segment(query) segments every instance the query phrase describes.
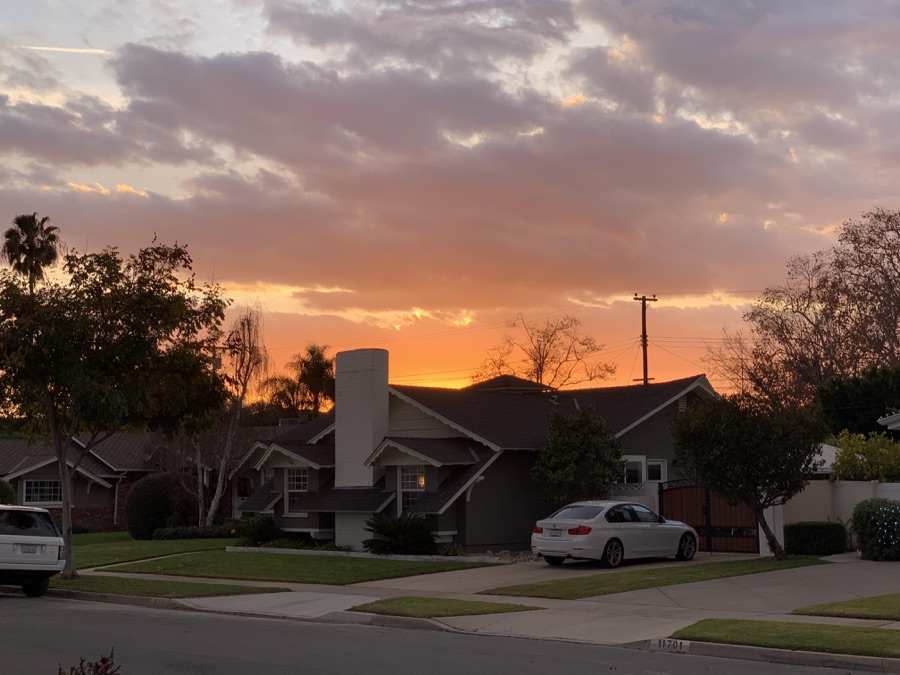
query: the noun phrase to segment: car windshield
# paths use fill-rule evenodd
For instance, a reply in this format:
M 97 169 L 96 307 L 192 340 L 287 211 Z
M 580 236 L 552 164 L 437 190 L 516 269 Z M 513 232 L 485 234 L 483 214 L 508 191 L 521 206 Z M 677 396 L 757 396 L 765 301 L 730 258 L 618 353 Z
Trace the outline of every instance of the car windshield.
M 562 508 L 551 516 L 551 518 L 582 520 L 589 520 L 594 518 L 601 513 L 604 507 L 591 505 L 571 505 Z
M 12 510 L 0 510 L 0 535 L 22 535 L 42 537 L 58 537 L 60 533 L 47 513 Z

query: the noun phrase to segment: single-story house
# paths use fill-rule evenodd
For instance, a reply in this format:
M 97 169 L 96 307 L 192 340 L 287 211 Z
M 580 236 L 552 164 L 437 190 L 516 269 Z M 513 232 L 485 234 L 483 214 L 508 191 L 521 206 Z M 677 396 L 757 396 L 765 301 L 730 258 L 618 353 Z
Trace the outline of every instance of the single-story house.
M 717 395 L 703 374 L 665 383 L 560 391 L 507 375 L 459 389 L 388 385 L 388 352 L 376 348 L 337 353 L 335 406 L 328 414 L 252 445 L 232 474 L 252 482 L 255 490 L 239 507 L 240 513 L 271 516 L 280 528 L 359 549 L 369 535 L 364 524 L 373 513 L 412 513 L 426 516 L 438 541 L 455 542 L 472 551 L 527 546 L 534 521 L 548 514 L 529 476 L 536 450 L 546 441 L 550 410 L 576 411 L 580 405 L 593 405 L 620 440 L 624 449 L 623 483 L 661 482 L 679 477 L 669 422 L 698 398 Z
M 112 435 L 86 452 L 82 441 L 75 438 L 68 450 L 67 462 L 70 468 L 76 466 L 76 473 L 73 482 L 73 524 L 93 530 L 121 529 L 125 527 L 124 506 L 127 493 L 133 483 L 149 473 L 159 470 L 154 461 L 154 456 L 161 446 L 162 438 L 156 434 L 121 432 Z M 0 477 L 11 483 L 17 492 L 17 504 L 48 508 L 59 523 L 61 519 L 62 491 L 56 455 L 51 445 L 43 442 L 31 444 L 22 439 L 0 439 Z

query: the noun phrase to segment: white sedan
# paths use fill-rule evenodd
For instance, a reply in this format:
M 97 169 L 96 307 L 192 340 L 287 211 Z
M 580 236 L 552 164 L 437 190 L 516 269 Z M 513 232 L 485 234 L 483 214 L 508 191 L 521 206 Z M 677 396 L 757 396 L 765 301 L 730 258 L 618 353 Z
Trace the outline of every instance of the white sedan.
M 536 523 L 531 538 L 531 547 L 534 554 L 542 556 L 548 564 L 559 565 L 567 558 L 600 560 L 606 567 L 617 567 L 625 559 L 672 556 L 680 560 L 691 560 L 696 553 L 698 540 L 696 530 L 682 522 L 667 520 L 640 504 L 614 501 L 584 501 L 567 505 L 550 516 Z

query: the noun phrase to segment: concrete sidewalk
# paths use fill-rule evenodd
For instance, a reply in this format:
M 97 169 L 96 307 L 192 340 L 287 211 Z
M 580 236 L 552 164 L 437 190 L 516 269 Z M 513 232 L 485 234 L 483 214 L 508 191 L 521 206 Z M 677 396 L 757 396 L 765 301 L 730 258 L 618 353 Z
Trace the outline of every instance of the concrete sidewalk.
M 646 647 L 703 618 L 725 618 L 830 623 L 900 629 L 900 622 L 837 619 L 793 616 L 791 610 L 809 605 L 900 592 L 900 564 L 859 561 L 853 553 L 828 558 L 837 564 L 820 565 L 594 597 L 574 601 L 482 595 L 477 593 L 493 588 L 543 580 L 603 573 L 615 574 L 619 570 L 604 570 L 591 563 L 569 563 L 553 568 L 540 561 L 518 563 L 343 586 L 327 586 L 307 584 L 276 584 L 291 588 L 291 592 L 176 600 L 169 604 L 188 609 L 255 616 L 442 629 L 476 634 L 576 641 L 595 644 Z M 364 602 L 403 595 L 412 595 L 524 604 L 543 608 L 539 611 L 445 618 L 438 620 L 405 620 L 347 611 Z M 803 663 L 827 664 L 886 672 L 900 672 L 900 660 L 808 655 Z M 692 651 L 725 656 L 749 649 L 695 644 Z M 625 566 L 624 571 L 685 564 L 665 561 Z M 693 564 L 747 557 L 700 554 Z M 784 650 L 756 650 L 772 661 Z M 181 578 L 187 581 L 203 581 L 196 578 Z

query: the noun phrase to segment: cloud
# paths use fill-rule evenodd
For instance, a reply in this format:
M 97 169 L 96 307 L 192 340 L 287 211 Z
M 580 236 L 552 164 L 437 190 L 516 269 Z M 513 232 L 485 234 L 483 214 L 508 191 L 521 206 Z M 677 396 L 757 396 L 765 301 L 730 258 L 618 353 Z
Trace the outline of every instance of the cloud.
M 640 292 L 758 289 L 780 280 L 789 255 L 830 245 L 832 225 L 896 194 L 895 81 L 887 32 L 896 18 L 865 2 L 859 15 L 823 3 L 531 2 L 400 2 L 334 6 L 323 3 L 264 2 L 262 18 L 274 47 L 207 54 L 182 47 L 181 38 L 201 29 L 196 17 L 176 30 L 160 17 L 171 38 L 124 44 L 107 61 L 119 99 L 72 91 L 58 104 L 0 99 L 0 144 L 9 154 L 0 167 L 13 182 L 0 191 L 0 208 L 9 214 L 37 209 L 52 216 L 66 238 L 136 248 L 153 236 L 190 243 L 199 269 L 240 289 L 269 288 L 283 310 L 383 325 L 489 316 L 535 307 L 559 307 Z M 171 174 L 165 188 L 145 188 L 150 172 Z

